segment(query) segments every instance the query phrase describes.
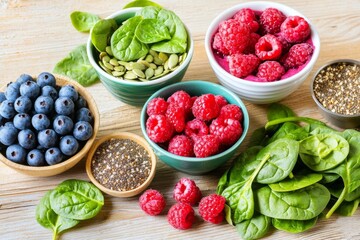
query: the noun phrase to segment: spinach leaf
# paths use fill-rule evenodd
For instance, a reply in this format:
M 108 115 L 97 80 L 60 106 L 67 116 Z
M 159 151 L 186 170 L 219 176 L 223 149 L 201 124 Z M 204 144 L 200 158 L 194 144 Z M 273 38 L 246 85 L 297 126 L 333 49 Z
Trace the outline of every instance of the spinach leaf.
M 148 0 L 135 0 L 127 4 L 123 7 L 123 9 L 135 7 L 140 7 L 153 6 L 161 8 L 161 5 L 158 4 L 152 1 Z
M 285 122 L 272 136 L 269 140 L 268 143 L 270 143 L 278 139 L 284 138 L 291 139 L 299 141 L 309 136 L 309 134 L 307 130 L 294 123 L 290 122 Z
M 290 117 L 296 117 L 296 114 L 288 107 L 282 104 L 278 103 L 274 103 L 270 105 L 267 112 L 267 117 L 268 121 L 273 121 L 273 120 L 285 118 Z M 277 125 L 275 125 L 270 128 L 267 129 L 268 132 L 275 132 L 280 126 L 281 128 L 281 124 Z
M 269 184 L 269 186 L 273 191 L 280 192 L 285 192 L 292 191 L 307 187 L 315 183 L 320 181 L 322 178 L 322 174 L 316 173 L 310 173 L 306 175 L 296 175 L 292 178 L 287 178 L 277 183 L 275 183 Z
M 343 216 L 352 216 L 356 211 L 359 205 L 360 199 L 356 199 L 356 200 L 350 202 L 346 201 L 343 201 L 339 207 L 337 208 L 335 212 Z
M 274 218 L 293 220 L 306 220 L 314 218 L 320 214 L 324 210 L 330 199 L 330 192 L 324 185 L 316 183 L 311 186 L 294 191 L 288 192 L 278 192 L 274 191 L 268 186 L 263 187 L 255 191 L 256 197 L 255 196 L 256 201 L 255 206 L 257 211 L 264 215 Z
M 51 207 L 54 211 L 56 213 L 61 216 L 78 220 L 83 220 L 91 218 L 97 215 L 100 210 L 104 204 L 104 198 L 100 190 L 92 184 L 82 180 L 75 180 L 71 179 L 63 182 L 57 186 L 50 196 Z
M 265 128 L 267 130 L 271 128 L 273 126 L 287 122 L 304 122 L 309 124 L 313 126 L 313 127 L 322 126 L 326 126 L 326 124 L 325 123 L 315 119 L 307 117 L 286 117 L 284 118 L 276 119 L 268 122 L 266 123 Z
M 142 42 L 148 44 L 159 42 L 163 40 L 167 40 L 171 39 L 171 37 L 168 29 L 160 20 L 156 19 L 143 19 L 139 24 L 136 29 L 135 34 L 138 39 Z
M 148 6 L 143 8 L 135 14 L 137 15 L 135 16 L 141 16 L 145 19 L 156 19 L 159 13 L 162 8 L 154 6 Z
M 259 127 L 261 128 L 255 129 L 250 138 L 248 147 L 259 146 L 265 146 L 267 142 L 268 138 L 264 127 Z
M 218 182 L 217 188 L 216 191 L 217 195 L 218 193 L 220 196 L 223 191 L 228 185 L 228 174 L 230 170 L 231 169 L 227 169 L 225 172 L 220 178 Z
M 135 36 L 135 32 L 137 27 L 143 18 L 140 16 L 135 16 L 128 19 L 112 34 L 110 42 L 112 51 L 115 57 L 120 60 L 125 61 L 129 61 L 138 59 L 143 56 L 145 56 L 148 52 L 148 48 L 147 44 L 143 43 Z
M 112 35 L 118 27 L 117 22 L 113 19 L 104 19 L 99 21 L 95 24 L 91 30 L 91 41 L 95 48 L 100 52 L 104 52 Z
M 260 214 L 248 220 L 246 220 L 236 225 L 236 228 L 238 233 L 241 237 L 241 239 L 245 240 L 249 240 L 258 239 L 264 236 L 268 231 L 271 225 L 271 219 L 268 217 Z
M 316 224 L 318 217 L 314 217 L 314 218 L 307 220 L 292 220 L 276 219 L 272 219 L 272 224 L 276 229 L 281 230 L 292 233 L 300 233 L 306 231 L 310 229 Z
M 322 174 L 323 176 L 321 181 L 319 182 L 321 183 L 325 183 L 323 184 L 330 183 L 331 183 L 337 180 L 337 178 L 338 180 L 340 176 L 337 174 L 333 173 L 329 173 L 323 172 Z
M 100 19 L 97 15 L 90 13 L 87 12 L 73 11 L 70 16 L 72 24 L 75 28 L 77 30 L 81 32 L 89 32 L 90 30 Z
M 317 134 L 304 139 L 300 143 L 300 156 L 303 162 L 311 169 L 315 171 L 322 171 L 330 169 L 335 167 L 341 163 L 345 160 L 349 152 L 349 143 L 344 138 L 339 135 L 329 133 L 331 134 Z
M 98 76 L 95 70 L 91 65 L 88 58 L 86 51 L 86 45 L 84 44 L 77 47 L 69 53 L 69 55 L 55 65 L 53 72 L 59 74 L 67 76 L 72 79 L 78 82 L 84 86 L 88 86 L 98 81 Z

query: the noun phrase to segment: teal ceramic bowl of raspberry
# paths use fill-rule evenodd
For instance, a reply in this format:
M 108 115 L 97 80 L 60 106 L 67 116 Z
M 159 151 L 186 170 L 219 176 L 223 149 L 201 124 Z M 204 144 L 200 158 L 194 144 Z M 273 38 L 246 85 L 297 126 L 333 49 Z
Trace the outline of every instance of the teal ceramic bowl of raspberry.
M 205 50 L 211 66 L 220 83 L 238 95 L 244 100 L 257 104 L 266 104 L 282 100 L 298 89 L 308 78 L 318 58 L 320 51 L 320 38 L 314 26 L 309 19 L 299 12 L 288 6 L 279 3 L 263 1 L 248 1 L 234 6 L 222 12 L 212 21 L 207 30 L 205 38 Z M 235 33 L 230 36 L 240 36 L 236 32 L 241 33 L 242 38 L 237 37 L 236 44 L 232 44 L 231 38 L 225 34 L 232 31 Z M 251 14 L 247 13 L 245 9 L 250 9 Z M 277 19 L 278 21 L 269 21 L 269 19 Z
M 142 110 L 140 120 L 142 132 L 145 138 L 153 149 L 158 158 L 167 165 L 179 171 L 194 175 L 201 175 L 216 169 L 232 158 L 236 153 L 239 147 L 246 137 L 249 127 L 249 116 L 245 105 L 239 97 L 229 90 L 218 84 L 210 82 L 198 80 L 191 80 L 170 85 L 154 93 L 145 104 Z M 237 141 L 223 151 L 219 151 L 217 154 L 207 157 L 186 157 L 173 154 L 166 150 L 166 143 L 161 146 L 153 141 L 152 141 L 147 133 L 146 124 L 149 117 L 147 113 L 147 106 L 150 101 L 155 98 L 162 98 L 166 100 L 168 98 L 174 93 L 181 90 L 184 91 L 192 97 L 207 94 L 220 95 L 224 97 L 229 104 L 237 105 L 242 110 L 242 118 L 241 122 L 242 132 Z

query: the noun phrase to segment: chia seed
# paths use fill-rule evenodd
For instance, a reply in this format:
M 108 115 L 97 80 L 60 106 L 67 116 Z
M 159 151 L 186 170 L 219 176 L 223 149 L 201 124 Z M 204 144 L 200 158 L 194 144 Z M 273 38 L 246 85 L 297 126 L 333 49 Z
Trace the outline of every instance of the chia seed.
M 150 157 L 145 148 L 134 141 L 129 139 L 121 139 L 111 138 L 100 145 L 95 152 L 91 164 L 92 173 L 95 179 L 106 188 L 116 191 L 126 191 L 134 189 L 143 184 L 150 175 L 151 165 Z

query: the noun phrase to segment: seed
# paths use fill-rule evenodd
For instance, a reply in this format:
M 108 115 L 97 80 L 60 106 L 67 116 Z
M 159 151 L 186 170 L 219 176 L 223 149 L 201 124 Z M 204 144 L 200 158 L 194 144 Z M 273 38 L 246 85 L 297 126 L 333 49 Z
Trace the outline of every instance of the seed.
M 167 60 L 164 64 L 164 69 L 167 70 L 169 69 L 169 64 L 168 66 L 169 61 Z
M 146 69 L 145 65 L 142 64 L 137 62 L 130 62 L 129 64 L 131 65 L 132 69 L 146 70 L 144 69 Z
M 156 76 L 157 76 L 161 74 L 164 70 L 163 66 L 159 66 L 155 69 L 154 74 Z
M 118 61 L 114 58 L 110 59 L 109 63 L 114 66 L 119 66 L 119 65 Z
M 109 69 L 112 70 L 114 69 L 114 66 L 107 62 L 105 62 L 103 61 L 104 66 Z
M 107 54 L 106 52 L 105 52 L 101 52 L 99 56 L 100 60 L 104 59 L 102 58 L 108 55 Z
M 125 79 L 129 79 L 132 80 L 137 79 L 137 75 L 131 71 L 127 71 L 124 76 Z
M 166 62 L 168 59 L 168 55 L 166 53 L 160 52 L 158 55 L 158 57 L 163 61 L 161 62 Z
M 157 65 L 162 65 L 165 63 L 162 61 L 163 60 L 158 57 L 154 57 L 154 61 L 153 62 Z
M 145 59 L 145 61 L 149 63 L 153 62 L 154 59 L 153 56 L 148 54 Z
M 113 56 L 113 54 L 112 50 L 110 46 L 107 46 L 106 49 L 105 49 L 108 55 Z
M 125 72 L 125 67 L 121 65 L 119 66 L 114 67 L 114 70 L 120 72 Z
M 168 61 L 170 62 L 168 63 L 169 69 L 173 69 L 174 67 L 178 65 L 179 59 L 178 55 L 176 54 L 171 54 Z
M 154 77 L 154 72 L 155 74 L 154 69 L 150 68 L 147 68 L 145 72 L 146 79 L 150 79 L 153 75 Z
M 145 78 L 146 77 L 144 73 L 144 72 L 139 69 L 136 69 L 136 68 L 131 71 L 136 75 L 141 78 Z
M 149 66 L 150 68 L 150 63 L 144 60 L 138 60 L 137 62 L 144 65 L 144 66 L 148 68 Z
M 158 57 L 158 53 L 155 51 L 151 49 L 149 51 L 150 55 L 154 57 L 154 58 L 157 57 Z
M 112 75 L 116 77 L 117 77 L 121 76 L 125 74 L 125 72 L 113 71 L 112 70 Z
M 187 53 L 186 52 L 184 53 L 183 54 L 179 56 L 179 62 L 180 64 L 184 62 L 187 56 Z
M 109 62 L 110 61 L 110 57 L 107 55 L 102 58 L 103 64 L 105 62 Z
M 149 67 L 155 70 L 157 68 L 156 64 L 152 63 L 151 64 L 150 62 Z
M 107 68 L 105 66 L 100 60 L 99 63 L 99 64 L 103 70 L 105 70 L 107 73 L 112 74 L 111 70 L 110 70 Z

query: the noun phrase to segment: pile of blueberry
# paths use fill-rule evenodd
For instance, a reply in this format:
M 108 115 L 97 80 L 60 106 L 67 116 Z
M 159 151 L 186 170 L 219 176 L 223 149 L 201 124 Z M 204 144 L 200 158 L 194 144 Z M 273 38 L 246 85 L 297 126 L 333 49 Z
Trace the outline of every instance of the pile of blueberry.
M 14 82 L 10 82 L 4 92 L 0 92 L 0 149 L 2 154 L 8 159 L 16 163 L 34 166 L 38 166 L 53 165 L 61 162 L 76 154 L 93 134 L 93 116 L 87 105 L 86 101 L 72 85 L 57 86 L 56 79 L 51 73 L 43 72 L 38 76 L 36 80 L 29 75 L 23 74 Z

